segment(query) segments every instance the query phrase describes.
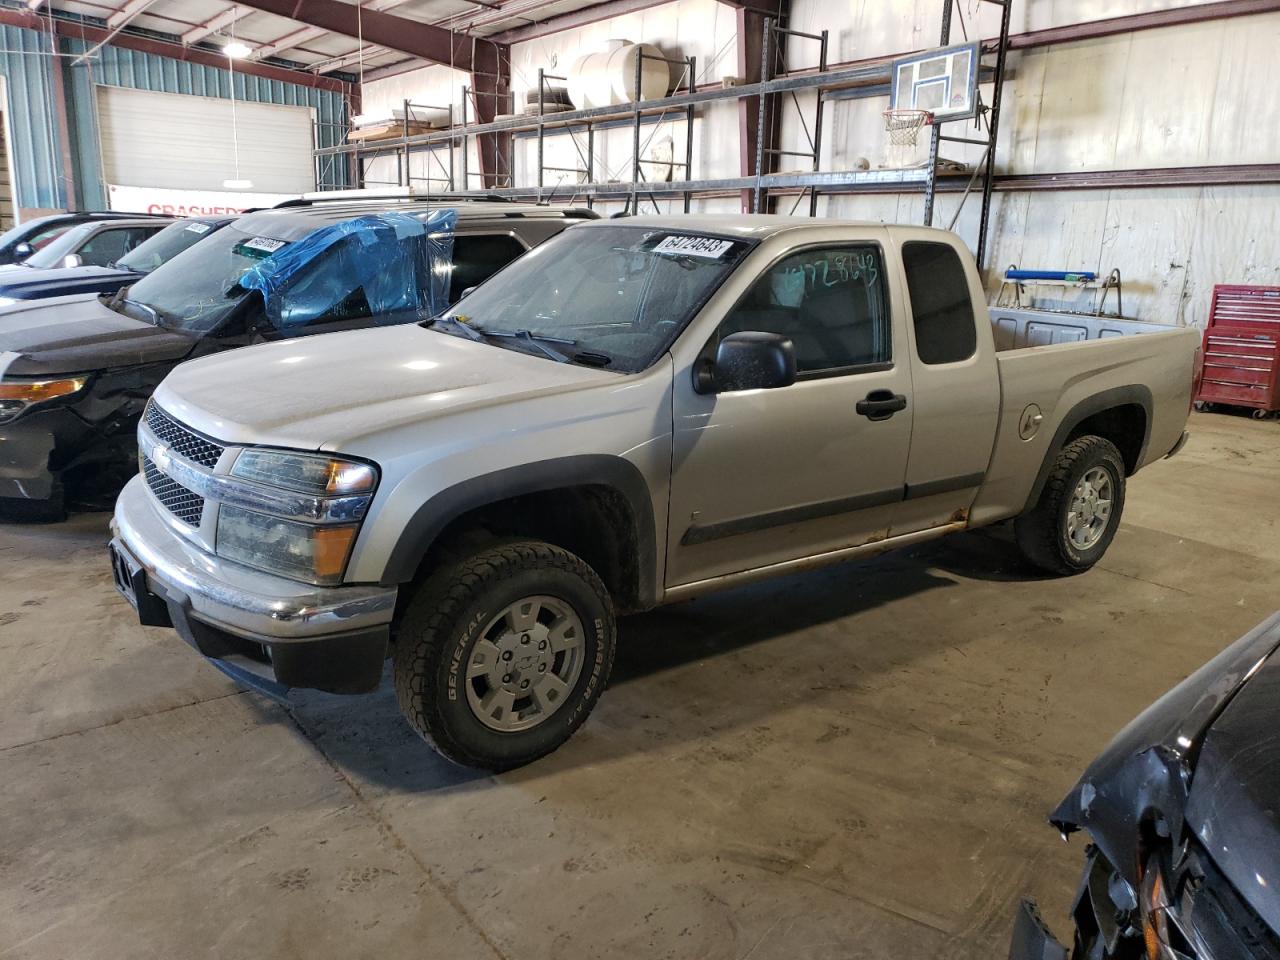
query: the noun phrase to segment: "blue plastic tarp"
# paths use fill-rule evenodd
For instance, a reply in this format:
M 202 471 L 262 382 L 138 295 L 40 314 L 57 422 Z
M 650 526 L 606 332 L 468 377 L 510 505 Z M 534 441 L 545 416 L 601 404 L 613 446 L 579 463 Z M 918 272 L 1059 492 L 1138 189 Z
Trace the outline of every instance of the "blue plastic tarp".
M 357 217 L 317 229 L 299 241 L 286 245 L 249 269 L 239 280 L 240 287 L 261 292 L 268 320 L 278 328 L 300 327 L 321 317 L 344 318 L 377 317 L 411 311 L 438 312 L 448 306 L 456 212 L 453 208 L 437 208 L 422 216 L 392 211 Z

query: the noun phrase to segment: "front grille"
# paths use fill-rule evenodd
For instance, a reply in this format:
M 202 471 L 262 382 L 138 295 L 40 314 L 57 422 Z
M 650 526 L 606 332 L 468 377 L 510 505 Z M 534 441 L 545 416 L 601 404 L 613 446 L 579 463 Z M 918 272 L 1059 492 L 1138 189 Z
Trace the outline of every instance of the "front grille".
M 149 403 L 146 409 L 146 424 L 154 436 L 174 453 L 186 459 L 211 469 L 215 466 L 223 451 L 224 447 L 197 434 L 173 419 L 154 403 Z
M 1193 843 L 1183 872 L 1186 879 L 1183 884 L 1176 921 L 1195 940 L 1189 955 L 1206 960 L 1222 958 L 1248 957 L 1252 960 L 1278 960 L 1280 956 L 1280 939 L 1235 889 L 1199 844 Z M 1202 952 L 1195 952 L 1195 947 L 1200 947 Z
M 194 527 L 199 525 L 204 507 L 204 498 L 194 493 L 161 472 L 145 454 L 142 458 L 142 468 L 146 483 L 153 494 L 172 514 L 185 523 Z

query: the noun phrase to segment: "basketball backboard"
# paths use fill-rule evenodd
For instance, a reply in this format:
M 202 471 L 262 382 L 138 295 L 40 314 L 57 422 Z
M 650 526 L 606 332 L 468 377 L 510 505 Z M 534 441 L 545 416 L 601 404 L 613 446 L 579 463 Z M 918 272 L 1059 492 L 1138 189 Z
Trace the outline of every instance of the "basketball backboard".
M 979 45 L 977 41 L 920 52 L 895 60 L 892 67 L 891 107 L 928 110 L 936 123 L 973 117 L 977 111 L 977 87 L 979 60 Z

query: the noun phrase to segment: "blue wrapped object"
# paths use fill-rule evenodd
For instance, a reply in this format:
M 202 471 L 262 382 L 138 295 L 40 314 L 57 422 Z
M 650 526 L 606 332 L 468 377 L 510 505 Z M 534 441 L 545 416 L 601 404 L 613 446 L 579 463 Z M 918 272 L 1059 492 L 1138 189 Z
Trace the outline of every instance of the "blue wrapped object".
M 457 211 L 451 208 L 434 208 L 424 215 L 390 212 L 361 216 L 323 227 L 267 256 L 240 276 L 239 286 L 262 293 L 266 317 L 278 330 L 304 326 L 318 319 L 337 320 L 371 317 L 399 320 L 406 311 L 436 313 L 448 306 Z
M 1097 279 L 1096 272 L 1086 271 L 1034 270 L 1010 268 L 1006 272 L 1005 277 L 1006 281 L 1033 281 L 1040 280 L 1074 282 L 1091 282 Z

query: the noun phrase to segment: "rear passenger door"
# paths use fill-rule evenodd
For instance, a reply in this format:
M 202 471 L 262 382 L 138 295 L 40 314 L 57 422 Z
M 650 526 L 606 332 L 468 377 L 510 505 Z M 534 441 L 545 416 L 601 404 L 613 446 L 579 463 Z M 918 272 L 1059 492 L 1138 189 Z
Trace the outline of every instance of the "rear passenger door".
M 915 414 L 903 502 L 895 512 L 891 532 L 897 535 L 963 520 L 985 478 L 995 438 L 1000 404 L 1000 388 L 990 324 L 985 311 L 985 295 L 971 256 L 956 236 L 931 230 L 892 230 L 900 253 L 909 306 Z
M 674 399 L 674 442 L 666 585 L 675 586 L 861 544 L 887 536 L 894 507 L 901 499 L 912 426 L 910 369 L 895 306 L 897 285 L 887 268 L 882 245 L 875 243 L 836 243 L 802 248 L 768 265 L 722 321 L 701 354 L 712 357 L 721 338 L 737 331 L 782 333 L 795 344 L 799 378 L 791 387 L 700 395 L 688 376 L 676 376 Z M 859 412 L 859 402 L 870 399 L 890 402 L 888 412 Z

